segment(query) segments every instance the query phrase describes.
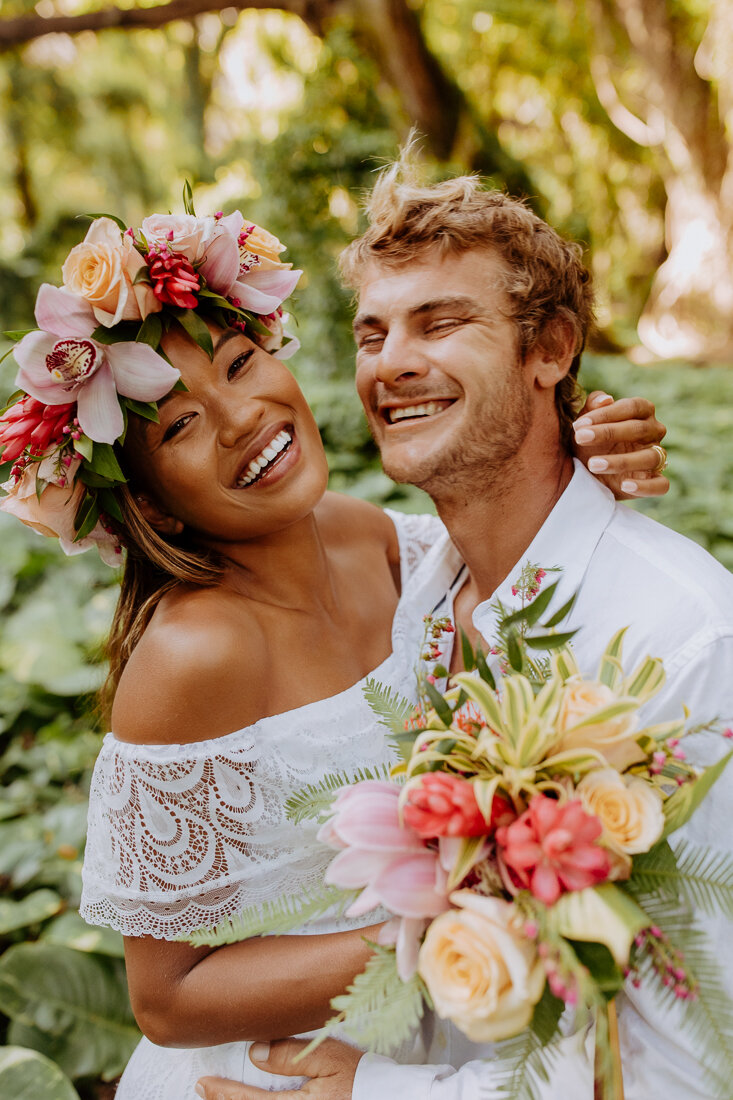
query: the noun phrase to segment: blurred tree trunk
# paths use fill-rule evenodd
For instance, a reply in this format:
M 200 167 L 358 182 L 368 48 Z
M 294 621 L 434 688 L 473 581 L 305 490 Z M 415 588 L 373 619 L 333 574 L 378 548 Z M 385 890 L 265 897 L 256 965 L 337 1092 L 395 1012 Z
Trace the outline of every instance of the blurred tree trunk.
M 700 361 L 733 356 L 733 121 L 733 0 L 712 0 L 710 20 L 702 43 L 698 46 L 680 8 L 674 15 L 666 0 L 589 0 L 586 6 L 592 25 L 591 69 L 599 99 L 614 124 L 636 143 L 655 149 L 667 197 L 665 220 L 667 258 L 655 274 L 650 295 L 638 325 L 641 342 L 655 355 L 685 357 Z M 624 70 L 637 76 L 635 81 L 624 80 Z

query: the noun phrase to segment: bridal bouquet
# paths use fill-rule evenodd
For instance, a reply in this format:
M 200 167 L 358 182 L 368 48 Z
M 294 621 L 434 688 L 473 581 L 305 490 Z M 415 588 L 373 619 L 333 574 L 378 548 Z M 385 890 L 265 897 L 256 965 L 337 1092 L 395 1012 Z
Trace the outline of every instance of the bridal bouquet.
M 338 1027 L 365 1047 L 385 1053 L 407 1035 L 427 1004 L 477 1042 L 511 1041 L 498 1048 L 512 1095 L 533 1096 L 531 1067 L 543 1075 L 549 1047 L 559 1037 L 561 1015 L 572 1005 L 578 1026 L 591 1016 L 596 1022 L 596 1077 L 601 1096 L 621 1097 L 612 1001 L 626 981 L 650 987 L 662 1002 L 676 1002 L 709 1067 L 711 1095 L 729 1095 L 723 1067 L 733 1014 L 700 933 L 690 923 L 691 904 L 706 912 L 733 911 L 733 866 L 728 856 L 668 837 L 691 816 L 732 755 L 699 772 L 685 758 L 685 720 L 642 727 L 638 711 L 662 686 L 665 676 L 661 661 L 648 658 L 627 675 L 622 666 L 623 629 L 609 641 L 594 680 L 581 676 L 567 634 L 556 630 L 570 605 L 540 625 L 556 586 L 539 590 L 546 573 L 528 566 L 517 584 L 525 603 L 520 611 L 502 616 L 495 649 L 503 675 L 496 683 L 483 654 L 463 640 L 464 672 L 452 677 L 447 691 L 437 689 L 448 673 L 440 664 L 439 638 L 453 629 L 448 621 L 427 618 L 415 706 L 369 681 L 371 705 L 393 732 L 402 760 L 387 776 L 333 777 L 295 799 L 289 810 L 295 818 L 326 816 L 318 837 L 334 851 L 323 896 L 271 909 L 269 929 L 281 931 L 340 898 L 348 916 L 360 917 L 382 906 L 390 915 L 367 968 L 333 1005 L 338 1013 L 324 1033 Z

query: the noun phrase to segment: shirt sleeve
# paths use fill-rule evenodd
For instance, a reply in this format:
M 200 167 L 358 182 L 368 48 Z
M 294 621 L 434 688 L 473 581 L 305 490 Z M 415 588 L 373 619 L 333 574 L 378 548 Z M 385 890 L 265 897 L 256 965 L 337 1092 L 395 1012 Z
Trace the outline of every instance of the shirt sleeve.
M 403 1097 L 412 1100 L 503 1100 L 507 1095 L 506 1088 L 510 1075 L 496 1063 L 479 1059 L 469 1061 L 458 1069 L 448 1065 L 419 1066 L 398 1064 L 390 1059 L 370 1054 L 363 1057 L 358 1065 L 351 1100 L 382 1100 L 386 1097 Z M 592 1045 L 592 1032 L 576 1033 L 562 1039 L 552 1062 L 552 1072 L 549 1082 L 534 1078 L 537 1100 L 593 1100 Z

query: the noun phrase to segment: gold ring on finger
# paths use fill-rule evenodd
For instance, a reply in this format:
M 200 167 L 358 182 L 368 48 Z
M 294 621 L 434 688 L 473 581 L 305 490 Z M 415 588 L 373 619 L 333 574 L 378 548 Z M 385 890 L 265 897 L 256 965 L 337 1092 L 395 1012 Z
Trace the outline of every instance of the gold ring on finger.
M 655 476 L 660 474 L 667 468 L 668 458 L 666 450 L 660 444 L 653 444 L 651 448 L 658 456 L 658 463 L 651 472 Z

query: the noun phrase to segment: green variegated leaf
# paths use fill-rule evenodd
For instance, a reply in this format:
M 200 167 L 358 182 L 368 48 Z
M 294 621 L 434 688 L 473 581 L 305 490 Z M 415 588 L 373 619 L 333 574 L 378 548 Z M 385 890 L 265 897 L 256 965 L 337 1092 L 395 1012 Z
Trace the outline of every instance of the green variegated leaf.
M 501 775 L 497 775 L 490 779 L 478 779 L 473 781 L 473 788 L 476 801 L 480 811 L 488 824 L 491 819 L 493 801 L 502 778 Z
M 483 681 L 467 673 L 458 673 L 453 678 L 453 682 L 459 685 L 468 697 L 476 703 L 482 712 L 489 726 L 501 734 L 506 734 L 503 717 L 495 691 Z
M 563 894 L 547 912 L 548 926 L 556 933 L 572 940 L 600 943 L 607 947 L 619 966 L 628 965 L 631 946 L 636 935 L 650 923 L 648 916 L 632 898 L 615 885 L 607 883 L 599 886 Z
M 449 891 L 455 889 L 469 873 L 472 869 L 484 856 L 486 839 L 484 836 L 475 836 L 462 839 L 459 853 L 449 873 L 447 887 Z
M 564 682 L 572 678 L 581 675 L 572 649 L 568 647 L 551 654 L 551 666 L 554 674 Z
M 698 778 L 679 787 L 664 803 L 665 828 L 663 834 L 663 839 L 687 822 L 724 770 L 733 755 L 733 749 L 717 763 L 707 768 Z
M 626 694 L 636 697 L 641 704 L 654 696 L 661 688 L 665 682 L 666 676 L 663 665 L 661 660 L 648 657 L 632 674 L 626 685 Z
M 517 746 L 523 730 L 531 714 L 534 701 L 534 696 L 531 685 L 525 677 L 517 675 L 505 677 L 503 684 L 503 694 L 501 704 L 505 727 L 512 743 Z
M 544 772 L 561 771 L 571 774 L 579 774 L 600 766 L 607 766 L 605 759 L 599 752 L 589 749 L 572 749 L 557 753 L 547 758 L 542 761 L 542 768 Z
M 610 688 L 612 691 L 617 691 L 621 688 L 624 678 L 623 668 L 620 660 L 607 654 L 606 653 L 602 659 L 599 671 L 599 682 Z
M 567 729 L 566 733 L 570 735 L 581 729 L 591 728 L 623 715 L 636 711 L 639 707 L 638 699 L 631 699 L 622 697 L 607 705 L 594 710 L 583 719 Z

